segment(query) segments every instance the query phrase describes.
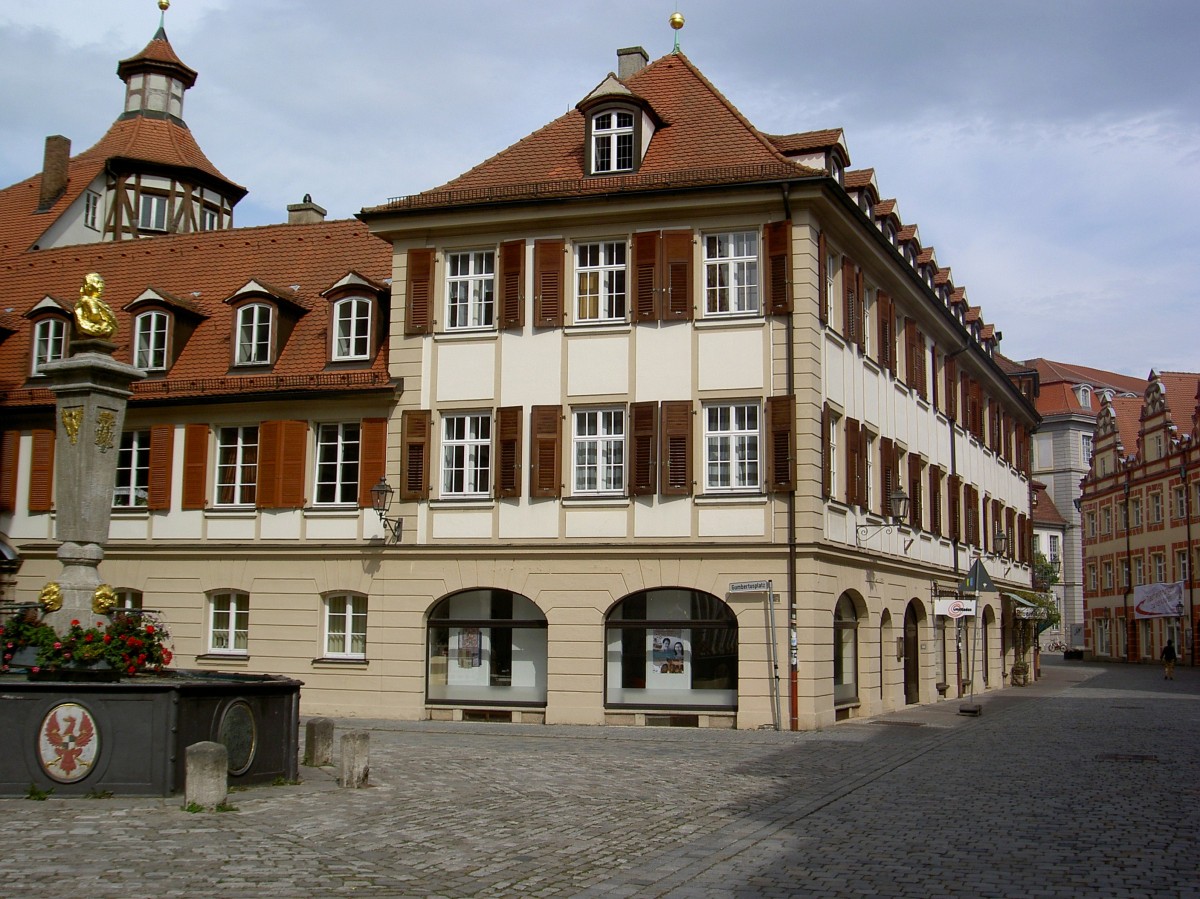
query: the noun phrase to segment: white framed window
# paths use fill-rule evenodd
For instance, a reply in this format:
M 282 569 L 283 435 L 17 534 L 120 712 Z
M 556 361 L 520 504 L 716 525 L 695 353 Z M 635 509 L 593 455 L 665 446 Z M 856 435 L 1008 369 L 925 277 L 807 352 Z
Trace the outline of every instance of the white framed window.
M 1060 540 L 1059 535 L 1053 534 L 1048 535 L 1049 558 L 1049 562 L 1057 568 L 1060 561 Z
M 1088 565 L 1088 588 L 1093 594 L 1097 592 L 1098 588 L 1097 570 L 1095 565 Z
M 341 658 L 364 659 L 366 655 L 367 621 L 367 597 L 357 594 L 345 593 L 331 595 L 325 598 L 325 633 L 324 656 L 328 658 Z
M 1106 506 L 1101 509 L 1101 533 L 1106 534 L 1111 533 L 1112 525 L 1111 508 Z
M 1132 528 L 1140 528 L 1142 525 L 1142 504 L 1140 498 L 1135 498 L 1130 502 L 1132 523 Z
M 625 241 L 605 241 L 576 245 L 576 322 L 601 322 L 624 321 L 626 316 L 626 271 L 627 249 Z
M 150 430 L 132 430 L 123 433 L 118 451 L 115 487 L 113 497 L 113 506 L 121 508 L 134 508 L 145 507 L 148 503 L 149 472 L 150 466 Z
M 619 493 L 624 491 L 625 452 L 625 414 L 623 409 L 575 410 L 573 417 L 573 481 L 575 494 Z
M 318 427 L 315 489 L 317 505 L 358 504 L 360 453 L 360 424 L 356 422 L 344 423 L 324 423 Z
M 1103 564 L 1103 581 L 1105 590 L 1111 592 L 1114 588 L 1114 575 L 1113 566 L 1111 561 L 1106 560 Z
M 489 328 L 494 326 L 494 278 L 495 256 L 494 250 L 451 253 L 447 255 L 448 282 L 447 287 L 447 329 Z
M 1151 582 L 1159 584 L 1165 583 L 1167 578 L 1166 563 L 1166 558 L 1164 553 L 1151 553 L 1151 562 L 1154 580 Z
M 1094 650 L 1097 655 L 1111 655 L 1111 620 L 1107 618 L 1097 618 L 1092 621 L 1093 628 Z
M 32 371 L 35 375 L 40 374 L 40 367 L 45 363 L 59 360 L 65 358 L 67 334 L 67 324 L 65 319 L 55 316 L 39 320 L 34 327 L 34 345 Z
M 1097 533 L 1096 520 L 1096 516 L 1095 511 L 1088 511 L 1085 516 L 1087 537 L 1091 538 L 1095 537 Z
M 99 230 L 98 220 L 99 221 L 101 197 L 96 191 L 86 190 L 84 196 L 84 225 L 90 229 L 95 230 Z
M 609 111 L 594 115 L 592 119 L 593 161 L 593 173 L 632 171 L 634 163 L 634 117 L 632 113 L 620 111 Z
M 1173 488 L 1173 493 L 1174 517 L 1180 519 L 1186 518 L 1186 493 L 1183 485 L 1178 485 Z
M 139 315 L 135 322 L 135 366 L 144 371 L 161 371 L 167 368 L 167 340 L 169 323 L 167 314 L 160 311 L 149 311 Z
M 706 315 L 714 316 L 756 313 L 759 309 L 758 264 L 758 234 L 755 230 L 704 235 L 706 292 Z
M 334 306 L 334 338 L 333 357 L 334 361 L 349 360 L 369 359 L 372 305 L 370 299 L 355 297 L 338 301 Z
M 1158 491 L 1154 491 L 1149 494 L 1149 516 L 1151 524 L 1157 524 L 1162 522 L 1163 518 L 1162 492 Z
M 223 591 L 211 595 L 209 606 L 209 641 L 208 651 L 211 653 L 245 655 L 248 651 L 249 597 L 246 593 L 239 591 Z
M 201 231 L 217 230 L 218 214 L 217 210 L 206 206 L 202 206 L 199 215 L 199 227 Z
M 492 417 L 488 412 L 445 415 L 443 419 L 442 444 L 443 475 L 442 480 L 442 495 L 447 496 L 487 496 L 490 490 Z
M 871 510 L 875 509 L 874 502 L 876 492 L 874 480 L 875 468 L 874 464 L 876 441 L 875 435 L 868 433 L 866 438 L 865 469 L 866 509 Z
M 268 364 L 271 360 L 270 355 L 272 320 L 272 307 L 261 303 L 252 303 L 239 308 L 237 315 L 237 349 L 236 362 L 240 365 Z
M 1093 436 L 1085 434 L 1081 436 L 1081 450 L 1083 462 L 1086 464 L 1090 463 L 1093 453 Z
M 139 230 L 148 231 L 167 231 L 167 200 L 165 196 L 143 193 L 140 198 Z
M 1134 585 L 1144 585 L 1144 561 L 1140 556 L 1133 558 L 1134 581 Z
M 219 427 L 217 437 L 216 505 L 224 506 L 235 505 L 253 505 L 256 499 L 258 432 L 258 426 Z
M 1182 581 L 1186 584 L 1189 579 L 1187 549 L 1177 549 L 1175 554 L 1176 558 L 1175 561 L 1176 581 Z
M 705 490 L 710 491 L 757 491 L 760 487 L 760 409 L 757 403 L 708 404 L 704 410 L 705 472 Z
M 840 458 L 840 451 L 839 436 L 842 432 L 841 416 L 831 413 L 831 420 L 829 432 L 827 436 L 828 442 L 828 461 L 830 488 L 830 498 L 839 497 L 844 495 L 839 486 Z

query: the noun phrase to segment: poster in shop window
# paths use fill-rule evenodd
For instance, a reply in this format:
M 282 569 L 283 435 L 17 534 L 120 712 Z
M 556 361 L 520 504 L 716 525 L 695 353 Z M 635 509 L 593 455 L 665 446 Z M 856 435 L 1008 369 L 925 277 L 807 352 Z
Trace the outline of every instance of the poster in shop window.
M 690 678 L 690 659 L 691 651 L 689 630 L 674 628 L 651 630 L 647 634 L 647 649 L 649 657 L 647 687 L 686 689 Z

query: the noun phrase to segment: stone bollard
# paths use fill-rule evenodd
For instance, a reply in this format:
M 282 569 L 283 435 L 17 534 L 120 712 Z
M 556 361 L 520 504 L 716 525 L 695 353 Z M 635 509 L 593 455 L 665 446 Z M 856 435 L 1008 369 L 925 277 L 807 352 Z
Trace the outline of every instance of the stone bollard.
M 369 734 L 363 730 L 344 734 L 341 739 L 341 776 L 340 783 L 341 787 L 358 788 L 366 785 L 369 773 Z
M 197 805 L 210 810 L 226 803 L 228 792 L 228 751 L 224 744 L 206 741 L 189 745 L 185 752 L 185 806 Z
M 311 767 L 332 766 L 334 729 L 334 721 L 328 718 L 318 717 L 309 720 L 306 725 L 305 752 L 303 765 Z

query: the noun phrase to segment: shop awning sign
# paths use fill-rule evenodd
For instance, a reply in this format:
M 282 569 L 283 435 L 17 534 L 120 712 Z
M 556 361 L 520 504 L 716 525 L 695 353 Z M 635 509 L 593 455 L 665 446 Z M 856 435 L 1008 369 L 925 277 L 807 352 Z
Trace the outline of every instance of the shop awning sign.
M 955 619 L 966 617 L 972 617 L 976 615 L 976 600 L 972 599 L 956 598 L 952 599 L 935 599 L 935 615 Z

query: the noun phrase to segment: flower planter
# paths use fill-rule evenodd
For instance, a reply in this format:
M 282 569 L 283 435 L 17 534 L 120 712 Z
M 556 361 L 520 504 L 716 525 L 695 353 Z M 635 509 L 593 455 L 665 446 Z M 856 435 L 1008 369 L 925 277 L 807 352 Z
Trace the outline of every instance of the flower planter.
M 43 668 L 36 671 L 28 671 L 27 678 L 32 681 L 78 683 L 112 683 L 120 680 L 121 672 L 106 666 L 91 668 L 72 668 L 52 670 Z

